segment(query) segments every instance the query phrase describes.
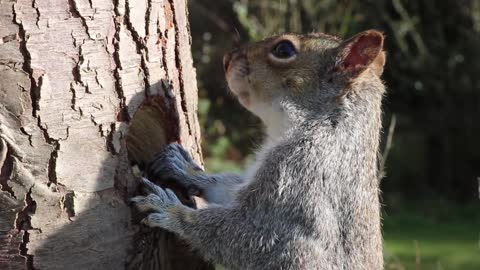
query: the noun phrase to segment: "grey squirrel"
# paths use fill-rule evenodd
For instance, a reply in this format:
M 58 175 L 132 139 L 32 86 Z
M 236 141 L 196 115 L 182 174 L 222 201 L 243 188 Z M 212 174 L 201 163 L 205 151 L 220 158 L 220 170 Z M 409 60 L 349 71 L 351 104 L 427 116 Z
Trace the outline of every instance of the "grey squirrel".
M 381 103 L 385 88 L 380 78 L 384 67 L 383 35 L 374 29 L 360 33 L 345 41 L 333 36 L 317 33 L 300 35 L 288 34 L 271 37 L 257 43 L 239 48 L 225 55 L 224 64 L 228 85 L 241 104 L 262 119 L 267 129 L 265 142 L 258 151 L 254 165 L 242 176 L 230 174 L 209 175 L 202 171 L 192 160 L 189 154 L 179 144 L 170 144 L 163 149 L 149 168 L 153 174 L 163 178 L 169 178 L 186 187 L 193 186 L 199 189 L 209 204 L 205 209 L 192 209 L 183 205 L 171 190 L 163 189 L 144 179 L 145 188 L 151 194 L 132 198 L 139 211 L 152 211 L 143 221 L 147 226 L 160 227 L 177 234 L 207 259 L 231 269 L 366 269 L 370 270 L 383 269 L 383 264 L 377 157 L 381 124 Z

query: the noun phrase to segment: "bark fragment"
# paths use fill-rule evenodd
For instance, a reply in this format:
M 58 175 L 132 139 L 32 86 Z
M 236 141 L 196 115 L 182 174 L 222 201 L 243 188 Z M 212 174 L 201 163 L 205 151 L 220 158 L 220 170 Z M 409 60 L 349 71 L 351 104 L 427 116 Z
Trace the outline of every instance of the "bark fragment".
M 12 188 L 9 186 L 8 181 L 9 181 L 12 174 L 13 168 L 13 161 L 12 157 L 8 154 L 8 147 L 5 141 L 1 138 L 0 139 L 0 186 L 1 190 L 8 193 L 9 194 L 14 198 L 16 198 Z
M 25 267 L 27 270 L 31 270 L 35 269 L 33 263 L 34 256 L 28 253 L 28 248 L 27 246 L 30 240 L 30 235 L 29 230 L 33 229 L 31 225 L 31 216 L 35 214 L 36 208 L 36 202 L 32 198 L 31 194 L 32 192 L 32 188 L 30 188 L 25 197 L 25 206 L 17 215 L 16 222 L 15 220 L 17 230 L 22 233 L 22 241 L 19 246 L 19 254 L 25 258 Z

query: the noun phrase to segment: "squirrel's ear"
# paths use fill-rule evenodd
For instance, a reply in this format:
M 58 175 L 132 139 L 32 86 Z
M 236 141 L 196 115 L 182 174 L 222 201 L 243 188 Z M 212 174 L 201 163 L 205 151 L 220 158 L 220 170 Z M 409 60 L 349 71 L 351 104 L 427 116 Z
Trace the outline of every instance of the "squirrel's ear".
M 351 38 L 343 42 L 339 45 L 338 58 L 335 71 L 336 73 L 346 75 L 352 78 L 357 77 L 362 72 L 370 67 L 379 77 L 382 74 L 385 61 L 385 55 L 383 51 L 383 44 L 384 38 L 383 34 L 375 30 L 368 30 L 358 34 Z

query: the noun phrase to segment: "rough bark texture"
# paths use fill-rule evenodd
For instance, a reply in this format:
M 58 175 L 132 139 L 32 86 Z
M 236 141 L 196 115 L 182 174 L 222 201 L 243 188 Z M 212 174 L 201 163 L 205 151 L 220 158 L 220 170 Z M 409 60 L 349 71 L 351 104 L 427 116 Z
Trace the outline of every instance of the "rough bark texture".
M 191 254 L 170 234 L 163 232 L 152 232 L 131 223 L 130 210 L 124 200 L 136 192 L 137 182 L 130 165 L 132 161 L 143 165 L 165 142 L 180 141 L 201 162 L 198 121 L 196 117 L 197 103 L 196 82 L 190 50 L 190 38 L 185 0 L 0 0 L 0 269 L 182 269 L 195 268 L 206 269 L 210 267 Z

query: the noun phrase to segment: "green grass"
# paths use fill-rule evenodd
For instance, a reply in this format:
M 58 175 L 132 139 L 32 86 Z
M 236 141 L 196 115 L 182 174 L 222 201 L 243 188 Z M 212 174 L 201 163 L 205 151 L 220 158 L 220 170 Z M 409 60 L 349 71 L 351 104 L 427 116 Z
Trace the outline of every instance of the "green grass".
M 464 209 L 446 208 L 450 210 L 442 210 L 442 214 L 430 216 L 413 211 L 390 215 L 385 215 L 384 222 L 385 256 L 387 264 L 386 269 L 443 270 L 475 270 L 480 269 L 480 225 L 479 218 L 480 212 L 479 208 Z M 448 211 L 452 215 L 445 215 Z

